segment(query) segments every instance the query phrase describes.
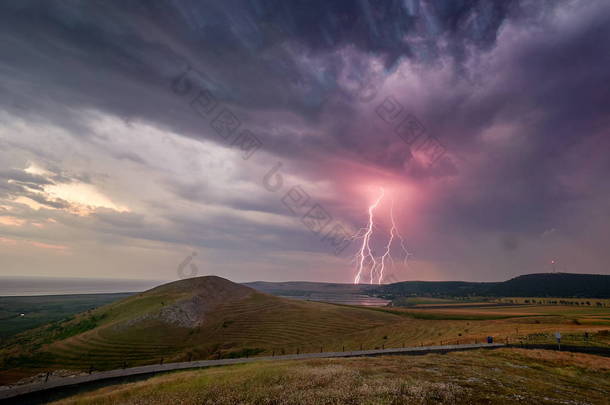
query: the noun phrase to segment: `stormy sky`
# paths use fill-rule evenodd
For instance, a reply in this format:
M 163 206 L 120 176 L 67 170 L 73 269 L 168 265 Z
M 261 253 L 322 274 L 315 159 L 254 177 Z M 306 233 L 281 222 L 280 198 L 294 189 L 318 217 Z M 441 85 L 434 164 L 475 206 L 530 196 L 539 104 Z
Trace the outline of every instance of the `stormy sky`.
M 402 280 L 502 280 L 525 273 L 556 271 L 609 274 L 610 180 L 610 3 L 603 0 L 557 1 L 418 0 L 84 1 L 14 1 L 0 4 L 0 276 L 98 277 L 170 280 L 193 275 L 216 274 L 236 281 L 293 280 L 352 282 L 362 269 L 360 282 L 388 282 Z

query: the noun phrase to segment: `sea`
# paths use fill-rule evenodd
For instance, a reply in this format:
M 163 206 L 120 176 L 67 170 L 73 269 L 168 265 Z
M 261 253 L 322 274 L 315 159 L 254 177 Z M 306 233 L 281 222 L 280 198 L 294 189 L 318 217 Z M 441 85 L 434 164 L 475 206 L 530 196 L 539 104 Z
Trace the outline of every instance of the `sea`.
M 56 278 L 34 277 L 6 277 L 4 276 L 0 278 L 0 296 L 30 296 L 53 295 L 80 294 L 115 293 L 122 292 L 141 292 L 165 283 L 168 281 L 150 280 L 116 279 L 88 278 Z

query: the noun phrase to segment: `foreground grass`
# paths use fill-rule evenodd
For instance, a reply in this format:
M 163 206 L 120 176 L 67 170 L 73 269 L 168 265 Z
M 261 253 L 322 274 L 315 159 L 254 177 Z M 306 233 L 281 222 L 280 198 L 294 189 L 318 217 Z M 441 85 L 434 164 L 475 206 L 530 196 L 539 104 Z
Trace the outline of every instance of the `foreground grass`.
M 105 387 L 54 402 L 55 405 L 164 404 L 432 404 L 502 404 L 525 403 L 548 404 L 607 404 L 610 393 L 610 359 L 588 355 L 555 352 L 503 349 L 493 351 L 487 350 L 415 357 L 403 356 L 391 356 L 374 358 L 334 359 L 251 364 L 168 374 L 133 383 Z

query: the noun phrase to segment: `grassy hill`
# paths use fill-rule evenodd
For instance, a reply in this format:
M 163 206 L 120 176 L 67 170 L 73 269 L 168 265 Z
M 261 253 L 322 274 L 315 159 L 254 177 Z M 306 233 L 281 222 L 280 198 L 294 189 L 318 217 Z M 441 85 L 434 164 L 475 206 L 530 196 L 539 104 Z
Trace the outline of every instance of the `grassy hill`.
M 399 315 L 351 307 L 286 299 L 269 295 L 215 276 L 208 276 L 173 282 L 76 316 L 68 321 L 54 323 L 19 334 L 1 348 L 0 383 L 5 383 L 41 370 L 56 368 L 85 370 L 92 366 L 97 369 L 109 369 L 157 362 L 226 357 L 236 357 L 263 352 L 305 350 L 312 351 L 355 333 L 403 320 Z

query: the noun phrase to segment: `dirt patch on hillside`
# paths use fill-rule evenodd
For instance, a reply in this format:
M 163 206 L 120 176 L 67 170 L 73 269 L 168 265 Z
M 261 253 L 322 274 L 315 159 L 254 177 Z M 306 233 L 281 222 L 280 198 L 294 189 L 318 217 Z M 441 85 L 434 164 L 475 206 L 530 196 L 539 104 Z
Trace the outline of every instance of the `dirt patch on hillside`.
M 216 309 L 225 304 L 245 299 L 255 292 L 255 290 L 216 276 L 206 276 L 182 280 L 163 285 L 144 293 L 162 296 L 166 294 L 172 295 L 179 294 L 185 297 L 164 306 L 158 311 L 152 312 L 123 323 L 120 327 L 132 326 L 142 321 L 155 319 L 181 327 L 192 328 L 202 325 Z

